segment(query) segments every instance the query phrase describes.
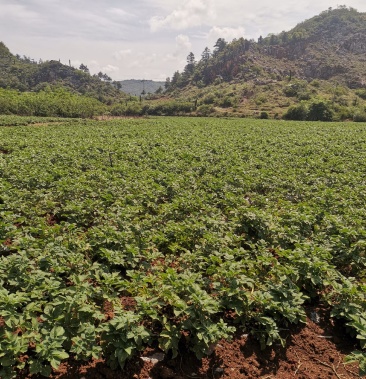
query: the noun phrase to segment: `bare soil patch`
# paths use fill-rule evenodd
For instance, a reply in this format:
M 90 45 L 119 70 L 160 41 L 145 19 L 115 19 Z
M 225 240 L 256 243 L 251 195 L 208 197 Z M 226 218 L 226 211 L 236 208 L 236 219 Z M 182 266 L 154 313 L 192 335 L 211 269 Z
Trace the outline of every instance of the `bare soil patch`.
M 82 363 L 70 359 L 61 365 L 57 371 L 52 374 L 52 379 L 104 379 L 219 379 L 252 379 L 256 378 L 267 379 L 348 379 L 359 378 L 357 364 L 345 365 L 344 360 L 346 355 L 357 348 L 356 340 L 347 335 L 343 323 L 331 321 L 328 311 L 310 306 L 307 310 L 308 317 L 306 325 L 296 325 L 283 332 L 287 342 L 283 348 L 279 343 L 262 351 L 258 342 L 254 337 L 240 332 L 230 341 L 223 340 L 218 343 L 213 353 L 208 357 L 199 360 L 182 345 L 180 357 L 173 359 L 168 356 L 164 356 L 158 348 L 147 348 L 140 357 L 136 357 L 128 362 L 123 370 L 112 371 L 103 359 Z M 32 377 L 25 373 L 21 373 L 17 379 L 42 378 L 37 376 Z M 157 355 L 164 359 L 155 359 Z

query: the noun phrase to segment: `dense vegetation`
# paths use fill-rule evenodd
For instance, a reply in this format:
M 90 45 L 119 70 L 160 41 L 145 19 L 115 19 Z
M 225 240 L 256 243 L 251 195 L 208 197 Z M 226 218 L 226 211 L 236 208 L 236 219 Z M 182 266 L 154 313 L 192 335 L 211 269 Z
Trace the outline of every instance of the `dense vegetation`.
M 123 366 L 126 360 L 149 344 L 157 343 L 163 351 L 179 354 L 179 344 L 186 344 L 199 357 L 210 352 L 220 338 L 229 338 L 237 328 L 251 334 L 264 346 L 279 342 L 285 344 L 280 331 L 290 323 L 302 323 L 305 319 L 304 304 L 319 304 L 330 308 L 332 317 L 343 320 L 347 326 L 346 331 L 359 339 L 360 349 L 349 358 L 361 360 L 361 372 L 366 373 L 365 344 L 366 337 L 365 280 L 366 124 L 304 123 L 258 120 L 172 119 L 174 118 L 104 122 L 87 121 L 41 127 L 24 126 L 0 128 L 0 376 L 5 379 L 13 377 L 18 369 L 47 375 L 70 355 L 82 361 L 103 355 L 112 367 Z
M 0 114 L 11 115 L 21 115 L 32 116 L 76 118 L 78 117 L 85 118 L 105 113 L 107 109 L 106 105 L 93 98 L 70 93 L 61 87 L 53 90 L 50 89 L 37 92 L 21 92 L 14 90 L 4 90 L 0 88 Z

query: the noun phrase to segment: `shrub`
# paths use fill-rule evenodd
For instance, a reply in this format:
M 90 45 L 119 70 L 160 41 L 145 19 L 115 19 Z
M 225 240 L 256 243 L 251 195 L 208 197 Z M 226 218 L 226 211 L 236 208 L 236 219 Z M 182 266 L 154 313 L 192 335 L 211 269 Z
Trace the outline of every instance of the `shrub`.
M 306 88 L 307 84 L 304 82 L 298 81 L 296 81 L 288 85 L 283 89 L 283 93 L 288 97 L 298 97 L 302 95 L 304 98 L 304 94 L 307 93 Z
M 356 94 L 363 99 L 365 99 L 366 101 L 366 89 L 358 89 L 357 91 L 356 89 Z
M 366 112 L 364 111 L 357 111 L 353 116 L 353 121 L 358 122 L 366 122 Z
M 312 102 L 309 106 L 309 109 L 307 117 L 307 120 L 312 121 L 332 121 L 333 119 L 334 114 L 330 104 L 322 100 Z
M 224 108 L 233 107 L 236 103 L 234 98 L 229 96 L 226 96 L 218 102 L 218 104 L 219 106 Z
M 214 110 L 213 106 L 206 104 L 202 105 L 197 108 L 197 114 L 201 116 L 207 116 L 213 112 Z
M 133 102 L 128 102 L 125 110 L 125 114 L 128 116 L 133 116 L 140 115 L 142 111 L 141 107 L 139 103 L 135 101 L 131 101 Z
M 125 105 L 121 104 L 115 104 L 111 107 L 110 111 L 111 115 L 116 116 L 121 116 L 125 115 L 126 109 Z
M 264 94 L 260 94 L 255 98 L 254 102 L 255 100 L 256 105 L 260 105 L 266 102 L 267 100 L 267 96 Z
M 262 111 L 260 114 L 259 118 L 262 119 L 269 119 L 269 115 L 266 111 Z
M 215 102 L 216 98 L 214 94 L 213 93 L 209 93 L 203 97 L 202 102 L 205 104 L 213 104 Z
M 298 92 L 297 97 L 300 100 L 310 100 L 311 96 L 311 95 L 308 91 L 304 90 Z
M 148 106 L 146 105 L 143 107 L 142 112 L 143 114 L 156 115 L 167 115 L 167 116 L 184 114 L 189 113 L 193 110 L 194 106 L 191 102 L 186 102 L 171 101 L 167 102 L 162 102 L 154 105 L 152 104 Z
M 286 113 L 283 115 L 283 119 L 288 120 L 295 120 L 299 121 L 306 120 L 307 118 L 308 113 L 308 109 L 306 105 L 303 103 L 301 103 L 296 105 L 290 106 Z
M 351 108 L 346 106 L 342 106 L 336 105 L 334 108 L 335 112 L 336 112 L 334 117 L 333 120 L 335 121 L 339 121 L 350 120 L 353 118 L 355 111 L 354 113 L 354 109 Z

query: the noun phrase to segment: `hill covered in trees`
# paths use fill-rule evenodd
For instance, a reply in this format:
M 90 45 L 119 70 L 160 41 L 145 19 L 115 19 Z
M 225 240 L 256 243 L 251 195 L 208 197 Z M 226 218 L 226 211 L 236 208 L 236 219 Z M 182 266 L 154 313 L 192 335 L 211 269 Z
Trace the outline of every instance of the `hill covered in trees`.
M 271 34 L 264 38 L 260 36 L 257 41 L 241 38 L 228 43 L 220 37 L 211 52 L 207 46 L 201 55 L 201 59 L 197 62 L 192 52 L 187 58 L 187 64 L 183 73 L 175 72 L 168 84 L 170 88 L 183 87 L 190 83 L 199 86 L 212 84 L 219 78 L 226 82 L 237 79 L 246 81 L 260 77 L 279 80 L 291 76 L 295 78 L 310 80 L 317 79 L 329 80 L 333 79 L 352 88 L 364 87 L 366 83 L 366 13 L 358 13 L 355 9 L 342 6 L 334 10 L 330 9 L 310 19 L 299 24 L 288 32 L 284 31 L 277 35 Z
M 291 30 L 269 35 L 265 37 L 260 36 L 257 41 L 240 38 L 229 43 L 222 38 L 218 39 L 212 52 L 207 46 L 198 61 L 192 52 L 187 56 L 187 64 L 182 72 L 176 71 L 172 77 L 167 79 L 165 86 L 169 95 L 176 99 L 189 99 L 195 102 L 199 113 L 241 113 L 248 116 L 261 113 L 278 117 L 283 116 L 289 107 L 301 104 L 302 108 L 306 108 L 306 102 L 322 102 L 329 107 L 328 115 L 323 118 L 330 118 L 331 113 L 338 114 L 338 119 L 351 118 L 355 112 L 364 112 L 364 101 L 366 93 L 366 14 L 345 6 L 341 6 L 336 9 L 329 9 L 314 17 L 299 24 Z
M 0 43 L 0 88 L 4 88 L 18 90 L 22 92 L 30 91 L 37 92 L 51 88 L 63 88 L 73 93 L 97 99 L 103 103 L 110 104 L 123 96 L 120 90 L 120 86 L 116 83 L 107 75 L 100 72 L 96 75 L 90 75 L 89 70 L 83 63 L 78 69 L 61 63 L 55 60 L 37 62 L 28 57 L 12 54 L 2 41 Z

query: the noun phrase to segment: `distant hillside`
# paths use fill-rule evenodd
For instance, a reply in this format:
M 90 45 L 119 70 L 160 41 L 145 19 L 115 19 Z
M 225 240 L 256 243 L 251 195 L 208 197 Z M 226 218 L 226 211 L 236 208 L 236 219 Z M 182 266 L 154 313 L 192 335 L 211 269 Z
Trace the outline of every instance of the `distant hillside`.
M 79 94 L 95 98 L 105 103 L 110 103 L 124 96 L 116 87 L 108 76 L 101 74 L 91 76 L 88 69 L 85 65 L 81 65 L 81 69 L 77 69 L 54 60 L 42 62 L 36 62 L 30 58 L 12 54 L 2 41 L 0 43 L 0 88 L 5 88 L 16 89 L 22 91 L 33 91 L 37 92 L 46 88 L 58 87 L 62 87 Z
M 230 43 L 221 38 L 216 42 L 213 52 L 206 48 L 197 63 L 193 54 L 187 57 L 187 65 L 182 73 L 175 72 L 171 80 L 171 87 L 183 87 L 189 84 L 202 85 L 211 84 L 219 78 L 226 82 L 236 79 L 247 81 L 255 78 L 262 79 L 268 78 L 280 80 L 288 76 L 309 80 L 318 79 L 328 80 L 333 79 L 352 88 L 362 87 L 366 86 L 366 13 L 360 13 L 352 8 L 347 8 L 342 6 L 334 10 L 328 10 L 310 19 L 299 24 L 289 32 L 284 31 L 277 35 L 271 34 L 265 38 L 259 37 L 258 42 L 241 38 Z
M 140 96 L 144 90 L 146 94 L 150 93 L 152 94 L 159 90 L 159 89 L 163 90 L 165 82 L 156 81 L 150 80 L 139 80 L 132 79 L 128 80 L 118 81 L 121 85 L 121 90 L 126 93 L 132 95 L 136 96 Z
M 194 102 L 198 113 L 211 114 L 242 114 L 249 116 L 261 114 L 276 117 L 284 115 L 288 108 L 301 103 L 306 109 L 314 102 L 325 102 L 330 109 L 340 119 L 352 118 L 354 112 L 364 112 L 364 100 L 366 96 L 366 13 L 359 13 L 355 9 L 341 6 L 336 9 L 329 9 L 314 17 L 299 24 L 288 32 L 284 31 L 277 35 L 271 34 L 264 38 L 260 36 L 257 41 L 240 38 L 229 43 L 222 38 L 218 39 L 212 51 L 207 47 L 202 53 L 200 60 L 196 60 L 192 52 L 187 58 L 187 64 L 183 72 L 176 71 L 166 84 L 167 88 L 166 94 L 175 99 Z

